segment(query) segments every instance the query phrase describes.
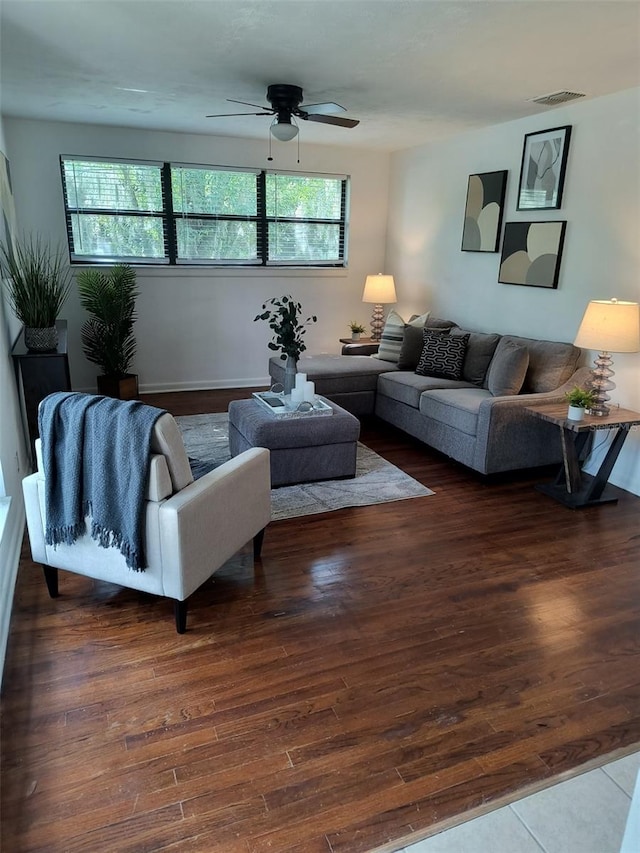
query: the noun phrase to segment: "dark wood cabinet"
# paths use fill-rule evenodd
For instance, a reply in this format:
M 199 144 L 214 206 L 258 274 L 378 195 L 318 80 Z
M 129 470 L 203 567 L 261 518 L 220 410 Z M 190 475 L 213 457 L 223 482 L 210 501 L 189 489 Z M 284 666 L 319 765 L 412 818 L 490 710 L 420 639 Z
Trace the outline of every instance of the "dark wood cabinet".
M 21 390 L 29 437 L 32 460 L 34 460 L 34 446 L 38 433 L 38 405 L 43 398 L 56 391 L 71 390 L 71 386 L 67 348 L 67 320 L 58 320 L 56 324 L 59 338 L 56 350 L 42 352 L 29 350 L 24 343 L 24 329 L 20 334 L 12 350 L 17 384 Z

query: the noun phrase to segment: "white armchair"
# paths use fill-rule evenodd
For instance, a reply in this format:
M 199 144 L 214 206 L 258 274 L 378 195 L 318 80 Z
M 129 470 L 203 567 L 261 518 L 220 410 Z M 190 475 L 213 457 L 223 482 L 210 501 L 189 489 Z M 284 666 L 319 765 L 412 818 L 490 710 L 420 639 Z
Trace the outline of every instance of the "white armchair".
M 44 477 L 40 440 L 36 444 L 38 471 L 22 480 L 32 558 L 43 565 L 47 587 L 52 598 L 58 596 L 58 568 L 173 599 L 177 633 L 186 632 L 187 598 L 253 537 L 254 559 L 259 558 L 265 529 L 271 517 L 269 451 L 262 448 L 247 450 L 194 482 L 180 432 L 172 415 L 164 414 L 156 422 L 152 437 L 152 456 L 145 505 L 145 549 L 148 566 L 142 571 L 134 571 L 127 567 L 125 559 L 116 547 L 103 548 L 86 532 L 72 544 L 49 545 L 45 543 L 46 519 Z

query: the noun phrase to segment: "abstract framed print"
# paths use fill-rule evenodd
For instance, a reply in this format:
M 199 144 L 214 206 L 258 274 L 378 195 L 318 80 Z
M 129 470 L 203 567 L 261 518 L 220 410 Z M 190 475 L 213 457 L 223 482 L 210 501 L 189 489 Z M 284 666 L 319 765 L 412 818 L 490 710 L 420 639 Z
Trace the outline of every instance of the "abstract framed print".
M 550 221 L 546 222 L 507 222 L 505 226 L 498 280 L 501 283 L 556 289 L 558 285 L 560 265 L 566 229 L 566 221 Z
M 561 206 L 571 131 L 571 126 L 565 126 L 525 135 L 521 168 L 517 210 L 530 210 L 557 209 Z
M 476 174 L 469 176 L 463 230 L 461 250 L 475 252 L 498 252 L 506 188 L 507 170 Z

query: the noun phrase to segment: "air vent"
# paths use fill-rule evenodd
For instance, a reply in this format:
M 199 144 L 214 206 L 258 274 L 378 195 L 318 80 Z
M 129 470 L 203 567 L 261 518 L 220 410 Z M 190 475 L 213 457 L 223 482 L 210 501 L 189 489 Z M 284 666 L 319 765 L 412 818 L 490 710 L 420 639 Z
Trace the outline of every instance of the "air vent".
M 585 97 L 585 93 L 580 93 L 568 91 L 559 91 L 527 100 L 539 104 L 553 106 L 573 100 Z

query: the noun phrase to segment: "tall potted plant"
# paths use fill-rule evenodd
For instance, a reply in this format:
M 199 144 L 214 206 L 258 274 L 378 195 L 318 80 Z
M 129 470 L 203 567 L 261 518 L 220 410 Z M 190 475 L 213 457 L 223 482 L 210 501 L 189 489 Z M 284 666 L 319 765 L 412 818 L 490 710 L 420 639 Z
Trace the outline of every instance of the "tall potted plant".
M 294 300 L 291 295 L 286 295 L 280 298 L 272 298 L 262 305 L 262 312 L 254 318 L 254 322 L 260 320 L 267 320 L 270 328 L 273 332 L 273 339 L 267 345 L 273 351 L 280 351 L 280 358 L 285 361 L 285 383 L 284 390 L 286 394 L 290 393 L 294 383 L 297 370 L 297 363 L 301 355 L 306 349 L 306 345 L 303 339 L 308 325 L 317 322 L 317 316 L 313 315 L 301 321 L 302 308 L 301 303 Z
M 118 264 L 106 271 L 95 269 L 84 270 L 77 275 L 77 282 L 81 305 L 92 315 L 83 325 L 81 335 L 84 352 L 89 361 L 98 365 L 103 373 L 97 377 L 98 393 L 121 399 L 132 399 L 138 396 L 138 377 L 129 370 L 137 349 L 133 326 L 136 320 L 135 303 L 138 295 L 135 270 L 127 264 Z
M 9 303 L 18 320 L 24 325 L 25 344 L 29 350 L 40 351 L 55 350 L 58 344 L 57 318 L 69 292 L 71 280 L 71 271 L 61 248 L 54 248 L 36 236 L 15 243 L 14 247 L 3 243 L 0 247 L 0 268 L 7 292 Z

